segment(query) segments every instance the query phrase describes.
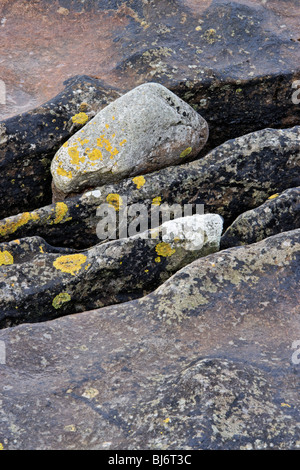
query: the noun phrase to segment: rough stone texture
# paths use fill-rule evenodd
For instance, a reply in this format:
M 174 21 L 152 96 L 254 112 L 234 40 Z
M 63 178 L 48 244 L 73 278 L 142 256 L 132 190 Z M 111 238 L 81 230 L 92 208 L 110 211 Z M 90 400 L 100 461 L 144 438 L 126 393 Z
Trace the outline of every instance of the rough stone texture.
M 0 340 L 6 344 L 6 364 L 0 364 L 0 383 L 1 415 L 0 441 L 5 449 L 153 449 L 300 449 L 299 418 L 299 354 L 292 344 L 300 338 L 299 315 L 299 262 L 300 230 L 277 235 L 255 244 L 228 249 L 195 261 L 178 272 L 154 292 L 143 298 L 119 305 L 65 317 L 45 323 L 21 325 L 0 331 Z
M 0 154 L 1 165 L 0 198 L 2 202 L 0 218 L 37 208 L 51 202 L 50 178 L 50 162 L 58 148 L 72 134 L 65 123 L 86 103 L 88 112 L 92 116 L 107 103 L 143 82 L 155 81 L 164 85 L 197 110 L 209 123 L 210 137 L 203 153 L 228 139 L 267 127 L 291 127 L 300 123 L 300 106 L 292 101 L 293 94 L 297 92 L 291 85 L 300 78 L 299 5 L 298 0 L 282 1 L 241 0 L 237 2 L 218 0 L 204 2 L 165 0 L 141 2 L 133 0 L 102 2 L 60 1 L 60 7 L 67 9 L 68 14 L 59 13 L 58 3 L 39 0 L 32 2 L 17 1 L 2 3 L 0 8 L 4 22 L 1 26 L 0 33 L 3 45 L 0 68 L 0 78 L 6 78 L 8 91 L 8 104 L 17 110 L 10 97 L 17 103 L 22 93 L 33 96 L 39 104 L 49 100 L 47 104 L 1 123 Z M 67 83 L 65 91 L 53 98 L 62 88 L 63 79 L 79 74 L 98 75 L 101 79 L 84 76 Z
M 64 142 L 76 131 L 82 126 L 73 122 L 71 118 L 80 112 L 84 112 L 90 118 L 109 102 L 119 97 L 120 93 L 108 86 L 104 87 L 102 81 L 87 77 L 76 77 L 69 80 L 65 90 L 48 103 L 27 113 L 13 117 L 0 124 L 0 216 L 2 217 L 33 209 L 50 203 L 52 199 L 50 165 L 55 153 Z
M 230 225 L 224 234 L 221 239 L 221 249 L 235 246 L 253 243 L 278 233 L 295 229 L 300 228 L 300 187 L 289 189 L 280 194 L 275 194 L 268 199 L 265 203 L 258 207 L 242 214 Z
M 160 230 L 150 230 L 130 237 L 101 244 L 83 252 L 78 252 L 53 248 L 37 237 L 0 244 L 0 328 L 26 322 L 42 321 L 66 314 L 126 301 L 142 296 L 154 289 L 182 267 L 199 257 L 218 251 L 223 223 L 221 216 L 211 214 L 191 216 L 186 223 L 183 219 L 166 222 L 160 226 Z
M 208 127 L 206 121 L 191 107 L 166 88 L 157 83 L 146 83 L 135 88 L 101 110 L 84 128 L 73 135 L 56 153 L 51 164 L 51 172 L 53 179 L 54 201 L 61 200 L 60 192 L 65 196 L 71 193 L 82 193 L 84 189 L 102 185 L 111 182 L 119 181 L 126 177 L 149 173 L 158 169 L 181 163 L 186 158 L 195 159 L 206 142 L 208 137 Z
M 128 206 L 137 203 L 143 203 L 150 209 L 154 202 L 158 204 L 204 204 L 205 212 L 217 213 L 225 218 L 225 229 L 243 212 L 261 205 L 267 198 L 275 193 L 283 191 L 290 187 L 300 186 L 299 157 L 300 126 L 290 129 L 280 130 L 266 129 L 231 140 L 221 145 L 199 160 L 178 166 L 167 168 L 144 176 L 144 180 L 126 179 L 119 183 L 107 185 L 85 193 L 80 197 L 71 198 L 59 203 L 53 204 L 28 213 L 19 214 L 0 221 L 0 241 L 8 241 L 17 238 L 39 235 L 49 243 L 56 246 L 64 246 L 82 249 L 97 243 L 96 226 L 99 220 L 96 214 L 97 208 L 100 204 L 107 203 L 107 199 L 112 195 L 118 195 L 125 201 L 126 196 Z

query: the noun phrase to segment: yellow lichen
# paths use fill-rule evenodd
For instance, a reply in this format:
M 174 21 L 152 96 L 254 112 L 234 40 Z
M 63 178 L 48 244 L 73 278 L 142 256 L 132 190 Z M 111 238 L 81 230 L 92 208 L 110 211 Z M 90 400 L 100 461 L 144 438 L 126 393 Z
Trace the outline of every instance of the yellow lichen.
M 0 443 L 0 450 L 4 450 L 4 447 L 2 443 Z
M 10 265 L 14 263 L 14 260 L 12 255 L 6 250 L 2 252 L 0 252 L 0 266 L 3 265 Z
M 68 148 L 68 153 L 71 158 L 71 163 L 74 164 L 78 164 L 79 162 L 79 152 L 76 146 L 75 146 Z
M 111 193 L 107 195 L 106 200 L 109 204 L 113 206 L 116 211 L 119 211 L 123 203 L 123 201 L 120 195 L 119 194 Z
M 160 206 L 161 202 L 161 198 L 162 199 L 159 195 L 158 197 L 153 198 L 152 203 L 152 205 L 156 206 Z
M 170 244 L 165 242 L 162 242 L 157 245 L 156 245 L 155 249 L 158 255 L 161 256 L 168 257 L 172 255 L 176 250 L 171 248 Z
M 53 262 L 53 266 L 57 269 L 65 273 L 70 273 L 68 274 L 74 275 L 78 273 L 81 269 L 83 264 L 86 262 L 87 258 L 85 255 L 81 254 L 72 254 L 70 255 L 64 255 L 59 257 Z
M 40 217 L 39 216 L 36 212 L 28 213 L 30 212 L 24 212 L 26 213 L 19 214 L 8 218 L 3 221 L 0 222 L 0 236 L 10 235 L 11 234 L 17 231 L 17 229 L 29 222 L 31 220 L 36 220 Z
M 136 184 L 137 188 L 138 189 L 139 189 L 144 185 L 146 181 L 144 177 L 142 176 L 137 176 L 132 179 L 133 183 Z
M 112 145 L 110 142 L 105 136 L 103 133 L 100 137 L 101 138 L 97 138 L 97 146 L 101 148 L 105 148 L 106 151 L 110 153 L 110 158 L 112 158 L 117 154 L 120 152 L 114 147 L 114 149 Z
M 102 157 L 102 152 L 98 149 L 93 149 L 92 151 L 88 153 L 88 156 L 89 160 L 93 161 L 100 160 L 98 159 L 102 160 L 103 156 Z
M 59 203 L 56 203 L 56 209 L 55 207 L 56 213 L 56 217 L 54 221 L 54 224 L 61 222 L 67 213 L 68 211 L 68 207 L 65 203 L 61 202 L 57 202 Z
M 66 177 L 70 179 L 72 178 L 72 173 L 71 171 L 67 171 L 59 166 L 56 171 L 58 175 Z
M 118 144 L 121 146 L 123 146 L 127 141 L 128 140 L 124 139 Z
M 79 112 L 81 113 L 76 114 L 73 116 L 72 117 L 72 122 L 74 123 L 81 124 L 85 124 L 88 120 L 89 119 L 87 114 L 83 112 Z
M 71 299 L 71 297 L 69 293 L 65 292 L 61 292 L 61 293 L 54 297 L 53 302 L 52 300 L 52 305 L 55 309 L 59 309 L 65 302 L 69 302 Z
M 279 196 L 279 194 L 278 193 L 271 195 L 268 199 L 270 200 L 275 198 Z
M 192 147 L 189 147 L 187 148 L 183 151 L 180 153 L 180 158 L 183 158 L 189 155 L 192 151 Z
M 158 263 L 162 260 L 161 259 L 160 257 L 156 257 L 154 261 L 157 263 Z

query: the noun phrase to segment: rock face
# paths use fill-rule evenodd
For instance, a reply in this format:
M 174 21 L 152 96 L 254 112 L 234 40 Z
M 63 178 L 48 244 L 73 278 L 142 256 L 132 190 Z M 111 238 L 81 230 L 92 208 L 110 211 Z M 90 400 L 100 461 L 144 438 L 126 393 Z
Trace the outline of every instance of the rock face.
M 51 170 L 54 186 L 54 201 L 71 193 L 81 193 L 85 188 L 98 186 L 110 182 L 120 181 L 126 177 L 148 173 L 169 166 L 181 163 L 186 157 L 195 158 L 206 142 L 208 137 L 208 127 L 206 121 L 186 103 L 164 87 L 156 83 L 149 83 L 141 85 L 122 96 L 99 112 L 82 130 L 76 133 L 58 150 L 51 164 Z
M 267 198 L 274 194 L 300 185 L 299 156 L 300 126 L 281 130 L 267 129 L 249 134 L 226 142 L 201 159 L 177 166 L 163 169 L 140 178 L 130 178 L 114 184 L 109 184 L 79 196 L 26 213 L 16 215 L 0 221 L 0 235 L 2 241 L 37 235 L 45 238 L 48 243 L 57 246 L 67 246 L 79 249 L 87 248 L 98 242 L 96 227 L 98 223 L 97 209 L 100 204 L 106 203 L 113 194 L 125 201 L 127 197 L 128 207 L 140 202 L 150 210 L 153 204 L 204 204 L 204 212 L 217 213 L 224 217 L 225 229 L 243 212 L 263 204 Z M 296 224 L 289 228 L 297 228 Z
M 256 242 L 275 234 L 282 232 L 291 230 L 300 227 L 300 187 L 296 188 L 291 188 L 285 191 L 281 194 L 274 194 L 262 205 L 240 215 L 226 231 L 222 237 L 221 244 L 222 249 L 234 246 L 248 244 Z
M 7 80 L 8 98 L 13 95 L 16 102 L 25 90 L 31 89 L 39 103 L 47 104 L 2 122 L 0 126 L 0 199 L 3 203 L 0 209 L 1 218 L 35 209 L 51 203 L 51 184 L 50 163 L 55 153 L 72 134 L 69 124 L 72 117 L 82 111 L 91 118 L 108 103 L 142 83 L 155 81 L 161 83 L 190 105 L 207 120 L 211 135 L 201 155 L 229 139 L 263 128 L 285 128 L 300 124 L 300 107 L 293 98 L 298 96 L 297 89 L 293 87 L 300 78 L 299 5 L 298 0 L 290 0 L 288 10 L 284 2 L 277 0 L 262 3 L 256 0 L 199 2 L 192 0 L 165 0 L 145 2 L 134 1 L 88 2 L 74 1 L 63 4 L 69 11 L 68 16 L 58 13 L 57 4 L 42 0 L 24 5 L 23 0 L 17 0 L 0 8 L 6 23 L 1 26 L 0 35 L 4 45 L 0 73 Z M 17 85 L 25 79 L 25 86 L 14 95 L 9 82 L 15 78 Z M 27 60 L 26 75 L 23 67 L 20 75 L 19 61 L 10 59 L 20 55 Z M 36 49 L 28 55 L 29 43 L 34 36 Z M 62 92 L 63 80 L 70 78 Z M 66 55 L 66 40 L 69 45 Z M 42 77 L 44 86 L 39 86 Z M 49 59 L 52 67 L 49 73 Z M 73 27 L 75 21 L 79 29 Z
M 0 441 L 5 449 L 167 449 L 299 449 L 299 352 L 294 344 L 300 338 L 299 317 L 299 264 L 300 230 L 277 235 L 255 244 L 228 249 L 197 260 L 182 269 L 151 294 L 130 302 L 32 325 L 28 324 L 1 330 L 0 337 L 6 348 L 6 364 L 0 364 L 1 384 L 1 418 Z
M 65 89 L 51 101 L 27 113 L 15 116 L 0 124 L 0 198 L 1 202 L 0 211 L 1 217 L 14 214 L 33 209 L 42 205 L 51 203 L 52 198 L 50 165 L 55 153 L 66 140 L 76 131 L 82 127 L 80 123 L 73 122 L 72 118 L 81 112 L 85 112 L 89 119 L 95 115 L 101 108 L 121 95 L 117 89 L 108 86 L 104 86 L 103 82 L 89 77 L 82 76 L 67 80 Z
M 101 244 L 83 252 L 78 252 L 53 248 L 37 237 L 19 240 L 0 245 L 0 287 L 0 328 L 24 322 L 42 321 L 66 314 L 130 300 L 142 296 L 155 288 L 183 266 L 200 256 L 204 256 L 218 250 L 223 222 L 219 215 L 198 215 L 167 222 L 161 225 L 159 230 L 150 230 L 134 236 Z
M 299 449 L 300 308 L 299 287 L 300 240 L 299 215 L 300 70 L 299 1 L 262 0 L 158 0 L 61 0 L 57 2 L 16 0 L 0 2 L 0 43 L 4 45 L 0 63 L 0 119 L 13 114 L 12 110 L 28 111 L 0 123 L 0 449 L 108 449 L 115 450 L 264 449 Z M 134 111 L 130 104 L 117 114 L 111 110 L 135 91 L 154 86 L 180 104 L 168 106 L 163 94 L 157 92 L 147 113 L 141 114 L 142 98 Z M 65 163 L 53 161 L 60 176 L 76 182 L 77 186 L 55 188 L 55 198 L 52 202 L 50 165 L 57 151 L 66 155 Z M 181 132 L 194 135 L 187 113 L 201 123 L 196 142 L 180 146 Z M 104 116 L 100 136 L 91 131 L 100 116 Z M 206 138 L 206 120 L 210 132 L 206 144 L 200 149 Z M 31 105 L 51 100 L 28 112 Z M 144 139 L 139 127 L 146 124 Z M 162 128 L 163 116 L 169 129 Z M 223 222 L 225 231 L 220 243 Z

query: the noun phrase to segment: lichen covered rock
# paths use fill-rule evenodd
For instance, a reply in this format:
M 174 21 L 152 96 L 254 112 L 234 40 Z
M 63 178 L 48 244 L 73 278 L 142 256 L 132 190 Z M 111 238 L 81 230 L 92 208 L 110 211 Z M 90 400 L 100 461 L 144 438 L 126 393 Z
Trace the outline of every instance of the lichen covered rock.
M 0 244 L 0 326 L 4 327 L 28 321 L 32 322 L 45 320 L 70 313 L 126 301 L 140 297 L 158 286 L 183 266 L 200 256 L 204 256 L 218 250 L 223 224 L 222 218 L 218 215 L 206 214 L 179 219 L 163 223 L 158 230 L 149 230 L 131 237 L 100 244 L 80 253 L 75 250 L 50 247 L 43 239 L 38 237 L 22 239 Z
M 206 121 L 191 107 L 163 86 L 156 83 L 147 83 L 133 89 L 100 111 L 84 128 L 73 135 L 58 151 L 54 157 L 51 166 L 54 188 L 54 197 L 59 198 L 62 194 L 79 193 L 88 187 L 98 186 L 113 181 L 118 181 L 126 177 L 149 173 L 158 169 L 183 162 L 186 157 L 195 158 L 208 139 L 208 127 Z
M 6 364 L 0 364 L 2 385 L 0 389 L 1 411 L 0 441 L 5 449 L 143 450 L 258 449 L 300 449 L 299 422 L 299 353 L 292 345 L 300 338 L 299 313 L 299 230 L 276 235 L 256 244 L 232 248 L 199 259 L 179 271 L 155 291 L 140 299 L 87 312 L 70 315 L 47 322 L 21 325 L 0 331 L 0 340 L 6 347 Z M 67 293 L 63 291 L 54 304 L 62 309 L 70 302 Z
M 117 197 L 130 207 L 134 204 L 141 203 L 150 210 L 153 205 L 174 204 L 204 204 L 204 212 L 220 214 L 224 219 L 224 225 L 226 229 L 241 213 L 261 205 L 272 195 L 300 185 L 299 152 L 300 126 L 289 129 L 267 129 L 253 133 L 228 141 L 216 148 L 203 158 L 177 166 L 167 168 L 145 175 L 125 179 L 120 182 L 102 186 L 78 196 L 30 212 L 9 217 L 0 221 L 0 241 L 6 241 L 36 235 L 43 237 L 49 243 L 56 246 L 64 246 L 79 249 L 87 248 L 98 242 L 96 228 L 98 223 L 97 210 L 99 205 L 108 203 Z
M 270 196 L 265 203 L 258 207 L 243 213 L 230 225 L 222 237 L 221 242 L 221 249 L 225 248 L 257 242 L 263 239 L 281 232 L 292 230 L 300 227 L 300 187 L 288 189 L 280 194 L 276 193 Z

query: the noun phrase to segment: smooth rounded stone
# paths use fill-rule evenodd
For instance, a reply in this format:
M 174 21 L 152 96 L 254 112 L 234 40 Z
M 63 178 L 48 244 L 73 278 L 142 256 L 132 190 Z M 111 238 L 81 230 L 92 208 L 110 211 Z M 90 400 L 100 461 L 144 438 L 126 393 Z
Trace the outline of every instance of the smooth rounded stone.
M 140 299 L 91 311 L 66 316 L 46 322 L 20 325 L 0 330 L 0 343 L 6 347 L 6 363 L 0 363 L 1 383 L 0 391 L 1 413 L 0 441 L 5 449 L 128 450 L 159 450 L 242 449 L 300 449 L 299 420 L 300 397 L 299 392 L 299 265 L 300 229 L 277 235 L 251 245 L 230 248 L 197 260 L 181 269 L 155 291 Z
M 181 219 L 165 222 L 157 229 L 151 229 L 128 238 L 115 240 L 95 246 L 86 251 L 66 250 L 49 246 L 44 240 L 38 237 L 17 240 L 0 244 L 0 327 L 11 326 L 20 323 L 42 321 L 66 314 L 126 301 L 142 296 L 155 288 L 184 266 L 199 257 L 218 251 L 223 224 L 222 218 L 216 214 L 187 216 L 188 221 Z
M 221 239 L 221 250 L 229 247 L 247 244 L 254 243 L 281 232 L 293 230 L 300 227 L 300 187 L 289 189 L 280 194 L 275 193 L 268 198 L 265 203 L 258 207 L 241 214 L 227 229 Z
M 135 88 L 101 110 L 84 128 L 73 135 L 56 153 L 51 164 L 51 172 L 53 179 L 54 201 L 71 193 L 79 193 L 88 187 L 92 187 L 115 181 L 119 181 L 125 177 L 148 173 L 164 167 L 181 163 L 187 158 L 195 158 L 208 139 L 208 127 L 206 121 L 189 105 L 163 86 L 157 83 L 146 83 Z

